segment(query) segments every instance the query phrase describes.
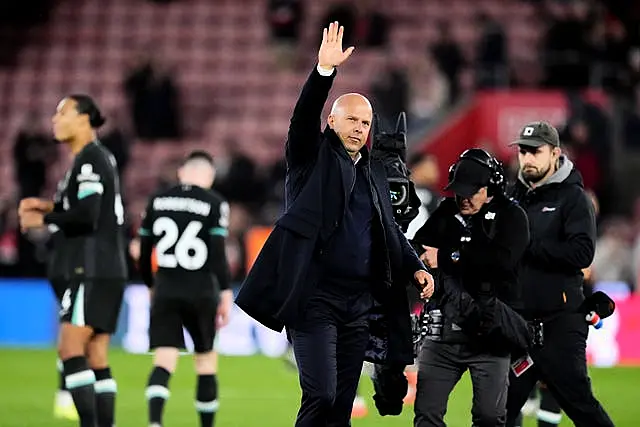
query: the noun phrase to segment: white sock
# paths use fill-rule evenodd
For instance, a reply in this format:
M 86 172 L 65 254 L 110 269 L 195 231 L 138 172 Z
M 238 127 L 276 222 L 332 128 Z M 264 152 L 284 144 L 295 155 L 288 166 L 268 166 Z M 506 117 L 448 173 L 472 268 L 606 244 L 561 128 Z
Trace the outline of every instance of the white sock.
M 56 404 L 60 406 L 64 406 L 73 405 L 73 399 L 71 393 L 67 390 L 58 390 L 56 394 Z

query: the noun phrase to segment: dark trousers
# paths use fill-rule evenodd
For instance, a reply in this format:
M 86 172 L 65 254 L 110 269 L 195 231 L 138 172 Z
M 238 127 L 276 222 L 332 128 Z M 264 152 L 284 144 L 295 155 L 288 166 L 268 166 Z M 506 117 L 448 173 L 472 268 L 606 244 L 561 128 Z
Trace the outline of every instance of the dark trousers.
M 446 427 L 444 421 L 449 395 L 465 371 L 469 369 L 473 386 L 473 399 L 472 414 L 473 426 L 482 427 L 490 427 L 503 426 L 506 418 L 506 404 L 510 363 L 510 356 L 497 356 L 479 352 L 466 344 L 451 344 L 425 340 L 418 359 L 419 364 L 414 423 L 414 427 Z
M 544 328 L 544 344 L 542 348 L 532 350 L 531 356 L 535 364 L 519 377 L 511 375 L 507 406 L 507 426 L 513 427 L 520 411 L 537 381 L 542 381 L 557 400 L 562 409 L 577 427 L 614 427 L 613 423 L 593 394 L 586 364 L 586 343 L 588 328 L 583 315 L 575 313 L 567 313 L 545 323 Z
M 304 319 L 293 328 L 288 329 L 297 363 L 302 394 L 301 404 L 295 425 L 297 427 L 350 427 L 351 413 L 369 338 L 369 332 L 367 315 L 372 306 L 373 298 L 368 290 L 356 291 L 327 285 L 317 291 L 305 309 Z

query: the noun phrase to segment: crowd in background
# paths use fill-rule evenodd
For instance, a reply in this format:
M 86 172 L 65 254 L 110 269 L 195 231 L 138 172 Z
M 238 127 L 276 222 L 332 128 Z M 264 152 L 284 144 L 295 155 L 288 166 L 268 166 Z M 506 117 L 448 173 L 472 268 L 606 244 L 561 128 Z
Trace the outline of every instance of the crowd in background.
M 567 91 L 570 102 L 570 117 L 561 130 L 563 148 L 583 175 L 585 185 L 599 200 L 603 215 L 599 217 L 600 234 L 594 267 L 595 280 L 626 282 L 634 288 L 640 271 L 640 199 L 631 212 L 612 212 L 607 191 L 610 173 L 610 115 L 598 105 L 585 102 L 573 95 L 575 91 L 589 87 L 603 89 L 622 106 L 625 150 L 639 150 L 640 144 L 640 10 L 624 9 L 624 2 L 601 2 L 585 0 L 529 1 L 538 5 L 538 19 L 546 23 L 546 36 L 537 60 L 542 67 L 529 67 L 527 62 L 510 58 L 509 40 L 505 29 L 488 15 L 480 14 L 473 18 L 481 33 L 476 46 L 460 46 L 451 35 L 451 27 L 443 22 L 437 29 L 438 39 L 426 49 L 416 45 L 417 66 L 403 65 L 388 48 L 388 41 L 396 27 L 379 2 L 358 0 L 331 3 L 321 22 L 307 22 L 305 15 L 306 2 L 301 0 L 269 0 L 265 15 L 271 30 L 271 48 L 282 67 L 306 67 L 299 48 L 302 27 L 338 20 L 346 28 L 345 43 L 386 52 L 385 65 L 367 92 L 382 120 L 390 124 L 400 111 L 407 111 L 410 134 L 424 134 L 448 112 L 477 90 L 513 88 L 560 88 Z M 183 134 L 180 104 L 181 88 L 174 77 L 181 70 L 173 69 L 146 50 L 132 62 L 128 75 L 122 76 L 122 90 L 128 102 L 128 109 L 107 111 L 108 127 L 100 132 L 100 140 L 114 153 L 122 176 L 128 174 L 131 141 L 162 139 L 179 141 Z M 236 150 L 236 140 L 225 141 L 227 155 L 216 158 L 217 178 L 214 187 L 228 199 L 231 205 L 231 221 L 228 242 L 228 256 L 235 283 L 242 280 L 246 264 L 245 232 L 253 225 L 273 223 L 282 210 L 285 166 L 283 159 L 269 165 L 258 164 L 246 151 Z M 60 156 L 50 131 L 33 119 L 51 112 L 29 111 L 14 144 L 13 152 L 18 198 L 44 195 L 50 175 L 50 167 Z M 7 276 L 43 276 L 47 251 L 46 241 L 36 236 L 28 239 L 17 231 L 15 198 L 0 199 L 0 274 Z M 424 221 L 439 199 L 437 158 L 428 154 L 414 154 L 409 160 L 412 176 L 425 206 L 416 222 Z M 175 170 L 180 159 L 176 157 L 166 164 L 157 183 L 158 190 L 175 182 Z M 138 220 L 135 215 L 129 215 L 129 238 L 134 236 Z M 131 264 L 132 279 L 137 277 L 135 265 Z M 125 187 L 123 198 L 128 201 Z

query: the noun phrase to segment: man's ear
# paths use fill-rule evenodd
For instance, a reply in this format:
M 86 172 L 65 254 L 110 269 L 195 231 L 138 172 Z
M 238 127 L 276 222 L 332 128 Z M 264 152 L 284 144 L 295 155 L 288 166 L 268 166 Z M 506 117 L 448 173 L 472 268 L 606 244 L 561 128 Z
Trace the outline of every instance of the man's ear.
M 553 149 L 553 153 L 556 158 L 559 158 L 562 153 L 562 152 L 561 148 L 558 147 L 554 147 Z
M 330 114 L 327 119 L 327 122 L 328 126 L 332 129 L 334 129 L 335 119 L 334 115 L 332 114 Z

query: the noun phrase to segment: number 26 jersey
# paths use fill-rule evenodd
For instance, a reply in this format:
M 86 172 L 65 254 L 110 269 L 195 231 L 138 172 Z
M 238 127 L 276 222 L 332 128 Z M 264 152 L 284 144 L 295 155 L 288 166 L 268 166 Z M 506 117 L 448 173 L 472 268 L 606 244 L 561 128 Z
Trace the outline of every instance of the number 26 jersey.
M 157 269 L 154 279 L 154 286 L 156 294 L 175 297 L 215 296 L 219 290 L 215 269 L 216 262 L 226 258 L 220 246 L 214 244 L 215 239 L 228 236 L 229 205 L 222 197 L 213 191 L 191 185 L 178 185 L 151 198 L 145 212 L 139 232 L 141 238 L 151 238 L 155 253 Z

